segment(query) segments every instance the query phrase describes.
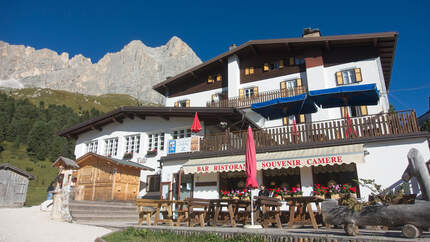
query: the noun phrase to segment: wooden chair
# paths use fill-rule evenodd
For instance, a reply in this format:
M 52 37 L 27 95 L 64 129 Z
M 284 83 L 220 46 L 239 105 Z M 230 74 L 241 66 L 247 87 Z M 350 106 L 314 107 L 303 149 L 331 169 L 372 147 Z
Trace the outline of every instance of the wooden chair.
M 259 196 L 257 199 L 257 206 L 256 217 L 257 221 L 261 223 L 265 229 L 266 228 L 267 228 L 269 224 L 273 225 L 275 222 L 278 228 L 282 228 L 281 219 L 280 221 L 281 212 L 280 208 L 282 204 L 281 203 L 278 199 L 263 196 Z
M 187 206 L 184 204 L 180 204 L 175 212 L 177 213 L 177 215 L 176 226 L 180 226 L 182 221 L 185 221 L 188 227 L 189 225 L 189 213 L 188 206 Z
M 136 204 L 138 207 L 138 214 L 139 216 L 138 225 L 140 225 L 144 222 L 142 221 L 146 221 L 146 225 L 151 225 L 151 217 L 155 214 L 156 210 L 156 208 L 158 205 L 154 200 L 146 199 L 138 199 L 137 201 L 136 199 Z
M 192 198 L 188 200 L 188 226 L 192 227 L 196 224 L 200 224 L 201 227 L 204 227 L 206 222 L 207 218 L 208 209 L 210 204 L 210 200 L 206 199 Z

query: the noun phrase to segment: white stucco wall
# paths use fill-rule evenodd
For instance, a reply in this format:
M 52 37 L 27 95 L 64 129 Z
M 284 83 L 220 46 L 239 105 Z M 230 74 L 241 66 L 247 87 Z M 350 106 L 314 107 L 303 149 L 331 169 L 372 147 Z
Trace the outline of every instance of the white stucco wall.
M 426 138 L 418 138 L 416 139 L 409 139 L 393 141 L 372 143 L 366 144 L 364 149 L 370 153 L 365 156 L 365 162 L 357 165 L 357 173 L 359 178 L 366 179 L 375 179 L 376 184 L 382 185 L 383 189 L 389 187 L 401 179 L 402 174 L 408 165 L 407 154 L 411 148 L 415 148 L 419 150 L 423 156 L 425 160 L 430 159 L 429 147 Z M 367 199 L 370 194 L 370 190 L 360 186 L 361 196 L 363 199 Z
M 153 171 L 141 171 L 141 181 L 146 182 L 146 176 L 154 174 L 160 171 L 159 159 L 163 156 L 166 156 L 168 152 L 168 141 L 172 139 L 173 131 L 190 128 L 194 118 L 179 118 L 171 117 L 168 121 L 160 117 L 153 117 L 149 116 L 144 120 L 137 117 L 133 119 L 125 118 L 122 123 L 112 123 L 102 127 L 102 131 L 94 130 L 81 134 L 76 141 L 75 151 L 75 155 L 77 159 L 87 152 L 87 142 L 95 140 L 98 140 L 98 154 L 105 155 L 105 139 L 118 137 L 118 150 L 116 156 L 112 156 L 113 158 L 122 159 L 125 152 L 125 147 L 126 143 L 125 136 L 141 134 L 140 149 L 139 153 L 134 153 L 133 158 L 130 160 L 136 162 L 139 158 L 147 160 L 142 164 L 152 168 L 155 170 Z M 162 133 L 163 131 L 165 134 L 164 151 L 159 150 L 156 156 L 150 157 L 146 157 L 146 153 L 148 149 L 148 134 L 157 133 Z M 202 130 L 198 135 L 204 135 L 204 122 L 201 122 Z M 141 190 L 140 195 L 144 195 L 146 192 Z
M 212 94 L 216 94 L 220 93 L 224 90 L 226 90 L 226 88 L 219 88 L 207 91 L 206 91 L 190 94 L 174 97 L 166 98 L 165 101 L 165 105 L 169 107 L 173 107 L 175 102 L 189 99 L 190 101 L 190 106 L 193 107 L 206 107 L 207 102 L 211 101 L 212 99 Z
M 233 97 L 238 96 L 238 92 L 240 84 L 240 74 L 239 59 L 237 55 L 233 55 L 228 58 L 227 78 L 228 76 L 228 95 L 229 97 Z

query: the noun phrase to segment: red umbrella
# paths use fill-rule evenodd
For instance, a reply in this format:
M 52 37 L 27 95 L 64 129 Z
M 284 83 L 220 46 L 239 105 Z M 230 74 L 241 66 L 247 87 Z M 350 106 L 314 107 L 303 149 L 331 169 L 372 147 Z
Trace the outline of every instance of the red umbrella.
M 249 126 L 248 131 L 248 135 L 246 145 L 246 152 L 245 161 L 246 173 L 247 177 L 246 184 L 247 187 L 256 188 L 258 187 L 258 183 L 256 178 L 257 174 L 256 167 L 257 166 L 256 161 L 256 153 L 255 146 L 252 129 Z
M 191 128 L 191 132 L 196 133 L 200 132 L 202 128 L 200 124 L 199 119 L 196 111 L 193 123 Z

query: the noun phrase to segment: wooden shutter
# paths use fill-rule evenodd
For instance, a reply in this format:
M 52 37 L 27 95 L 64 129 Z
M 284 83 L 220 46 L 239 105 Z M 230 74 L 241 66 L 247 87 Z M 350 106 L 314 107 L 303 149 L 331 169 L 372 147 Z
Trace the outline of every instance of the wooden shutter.
M 354 70 L 355 72 L 356 82 L 362 82 L 363 80 L 362 81 L 361 69 L 359 68 L 355 68 Z
M 368 115 L 368 111 L 367 106 L 361 106 L 360 105 L 361 115 L 364 116 Z
M 221 81 L 222 79 L 222 78 L 221 74 L 218 74 L 216 78 L 216 81 Z
M 297 87 L 301 87 L 302 85 L 302 80 L 303 79 L 300 78 L 296 79 L 296 83 Z
M 254 74 L 254 67 L 249 67 L 249 74 Z
M 300 114 L 300 115 L 299 119 L 300 123 L 305 123 L 306 122 L 305 115 L 304 114 Z
M 258 96 L 258 87 L 254 87 L 253 90 L 254 92 L 254 96 Z
M 282 121 L 283 119 L 283 125 L 288 125 L 288 121 L 289 121 L 288 117 L 283 117 Z
M 212 94 L 212 101 L 214 101 L 216 97 L 217 94 Z
M 343 77 L 341 72 L 336 72 L 336 75 L 337 85 L 343 85 Z
M 264 63 L 263 71 L 269 71 L 269 64 L 268 63 Z
M 280 81 L 280 88 L 281 90 L 285 90 L 286 88 L 286 81 L 282 81 L 281 83 Z
M 294 65 L 295 63 L 295 58 L 293 57 L 289 57 L 289 65 Z
M 245 75 L 249 75 L 250 72 L 249 68 L 245 68 Z
M 243 98 L 244 96 L 244 89 L 239 89 L 239 98 Z
M 346 118 L 347 116 L 348 111 L 348 107 L 341 107 L 341 116 L 342 118 Z
M 186 107 L 190 107 L 190 100 L 186 100 Z
M 174 103 L 174 107 L 179 107 L 179 102 L 178 101 Z
M 279 68 L 283 68 L 284 66 L 284 62 L 285 61 L 281 60 L 279 62 Z

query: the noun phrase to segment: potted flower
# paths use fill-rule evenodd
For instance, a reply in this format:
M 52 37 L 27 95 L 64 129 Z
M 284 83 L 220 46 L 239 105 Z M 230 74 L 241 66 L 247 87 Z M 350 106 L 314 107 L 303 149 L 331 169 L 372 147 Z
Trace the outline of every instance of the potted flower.
M 328 194 L 329 194 L 331 199 L 336 199 L 336 200 L 340 198 L 340 190 L 341 192 L 340 185 L 338 184 L 334 185 L 333 183 L 333 185 L 329 185 L 328 188 Z
M 225 191 L 221 190 L 220 193 L 221 200 L 222 199 L 229 199 L 231 195 L 231 192 L 229 191 Z
M 129 160 L 133 158 L 133 152 L 128 152 L 130 153 L 125 153 L 123 157 L 124 160 Z
M 343 184 L 345 185 L 341 186 L 341 193 L 346 196 L 356 197 L 355 198 L 358 196 L 356 194 L 357 190 L 356 186 L 353 186 L 349 184 Z
M 303 192 L 302 192 L 300 187 L 292 187 L 292 188 L 289 192 L 292 197 L 298 197 L 302 196 Z
M 243 189 L 243 190 L 239 192 L 239 198 L 243 200 L 248 201 L 250 200 L 250 193 L 247 189 Z
M 157 154 L 157 149 L 156 148 L 152 150 L 148 150 L 146 156 L 149 156 L 147 157 L 152 156 L 156 156 Z
M 280 188 L 277 188 L 273 189 L 273 197 L 278 199 L 281 200 L 282 200 L 284 195 L 283 190 L 280 189 Z
M 314 184 L 313 191 L 314 196 L 319 198 L 321 199 L 325 199 L 325 195 L 327 194 L 327 187 L 322 186 L 319 184 Z

